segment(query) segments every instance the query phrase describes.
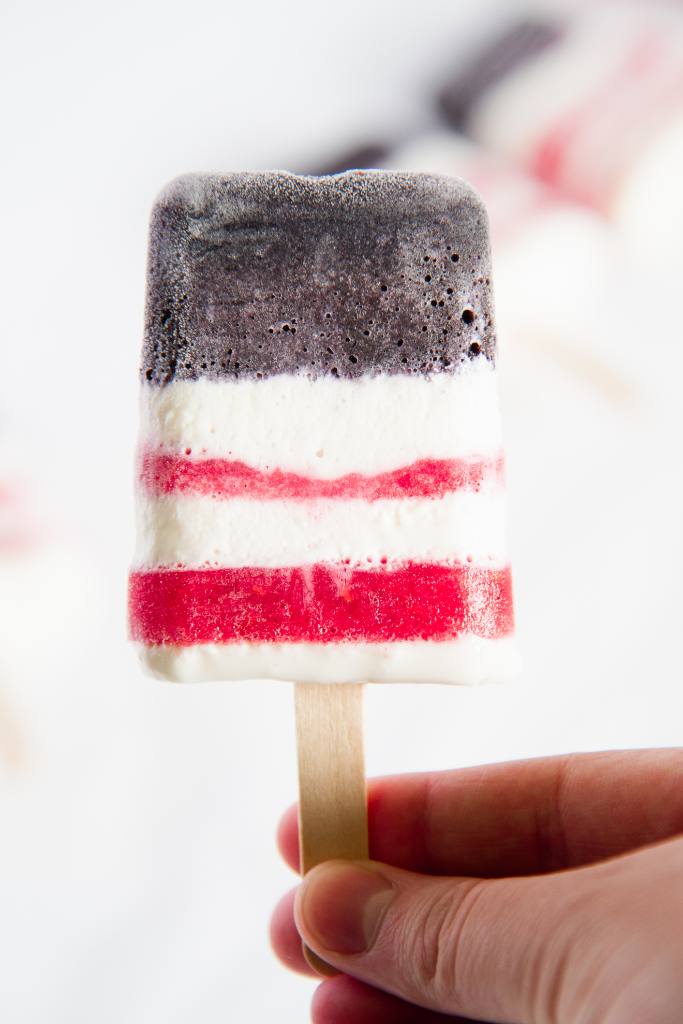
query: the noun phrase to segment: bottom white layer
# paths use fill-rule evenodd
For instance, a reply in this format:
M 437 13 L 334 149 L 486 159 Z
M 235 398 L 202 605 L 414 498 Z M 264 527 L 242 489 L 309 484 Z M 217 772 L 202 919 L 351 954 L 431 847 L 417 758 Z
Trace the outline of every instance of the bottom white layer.
M 506 681 L 518 672 L 518 655 L 513 637 L 491 640 L 468 635 L 449 642 L 414 641 L 385 644 L 212 644 L 185 647 L 165 646 L 141 647 L 142 660 L 146 669 L 156 677 L 175 682 L 265 679 L 301 682 L 342 683 L 358 682 L 435 683 L 466 685 Z

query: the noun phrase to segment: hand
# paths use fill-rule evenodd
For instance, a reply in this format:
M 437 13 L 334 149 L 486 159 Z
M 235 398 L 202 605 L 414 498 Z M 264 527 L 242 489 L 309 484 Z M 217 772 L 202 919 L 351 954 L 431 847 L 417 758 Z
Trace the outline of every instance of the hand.
M 321 983 L 312 1001 L 314 1024 L 433 1024 L 469 1020 L 523 1024 L 679 1024 L 683 1017 L 683 838 L 676 838 L 683 830 L 683 751 L 666 750 L 581 755 L 377 780 L 369 786 L 370 862 L 329 862 L 311 871 L 297 891 L 285 897 L 274 913 L 271 934 L 276 953 L 292 969 L 312 974 L 302 958 L 300 938 L 343 974 Z M 292 807 L 279 826 L 279 843 L 287 863 L 298 869 L 296 809 Z

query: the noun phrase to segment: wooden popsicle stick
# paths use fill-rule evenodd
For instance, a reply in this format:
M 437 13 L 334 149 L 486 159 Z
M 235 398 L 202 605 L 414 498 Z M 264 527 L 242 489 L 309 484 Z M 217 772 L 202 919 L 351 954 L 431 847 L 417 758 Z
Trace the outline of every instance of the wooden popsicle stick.
M 347 684 L 297 683 L 295 687 L 296 724 L 299 776 L 299 826 L 301 871 L 303 875 L 316 865 L 330 859 L 368 859 L 367 803 L 363 745 L 362 716 L 363 684 Z M 309 964 L 319 973 L 329 976 L 338 973 L 304 945 L 304 954 Z

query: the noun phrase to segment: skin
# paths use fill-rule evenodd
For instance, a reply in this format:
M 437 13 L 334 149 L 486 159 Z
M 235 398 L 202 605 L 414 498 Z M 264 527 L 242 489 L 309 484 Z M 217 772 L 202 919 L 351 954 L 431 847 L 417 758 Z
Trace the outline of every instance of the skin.
M 375 780 L 369 786 L 370 861 L 356 864 L 330 862 L 311 871 L 301 885 L 283 898 L 272 916 L 271 937 L 276 953 L 289 968 L 313 976 L 303 958 L 300 938 L 341 973 L 319 984 L 312 1005 L 313 1024 L 435 1024 L 484 1020 L 493 1024 L 681 1024 L 683 995 L 683 749 L 579 755 Z M 290 808 L 281 821 L 277 840 L 287 864 L 298 871 L 297 808 Z

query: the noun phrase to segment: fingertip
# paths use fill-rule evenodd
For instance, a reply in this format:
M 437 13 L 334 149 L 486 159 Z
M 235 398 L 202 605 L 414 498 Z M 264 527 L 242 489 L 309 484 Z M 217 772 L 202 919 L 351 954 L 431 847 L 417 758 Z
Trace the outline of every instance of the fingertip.
M 312 1024 L 347 1024 L 352 1021 L 356 1024 L 378 1024 L 379 1020 L 400 1020 L 385 1015 L 381 1018 L 377 1016 L 377 1010 L 387 1011 L 386 1000 L 392 998 L 346 975 L 340 975 L 320 983 L 312 998 L 311 1013 Z
M 293 804 L 283 814 L 277 827 L 276 840 L 279 851 L 288 866 L 298 873 L 300 869 L 299 842 L 298 811 L 298 804 Z
M 314 867 L 306 876 L 296 895 L 294 913 L 297 928 L 309 946 L 328 963 L 344 970 L 344 959 L 367 950 L 388 906 L 394 900 L 395 890 L 387 874 L 391 875 L 393 869 L 367 862 L 338 861 L 326 861 Z
M 347 975 L 339 975 L 320 984 L 314 993 L 311 1009 L 311 1017 L 313 1024 L 361 1024 L 386 1024 L 387 1020 L 394 1024 L 460 1024 L 469 1024 L 459 1018 L 446 1017 L 407 1003 L 394 996 L 365 984 Z
M 302 948 L 302 941 L 295 924 L 293 907 L 296 892 L 296 888 L 285 894 L 276 906 L 271 918 L 270 927 L 270 940 L 274 952 L 283 965 L 296 972 L 311 977 L 319 977 L 309 965 L 305 959 Z
M 348 979 L 341 975 L 322 982 L 316 989 L 313 995 L 311 1005 L 311 1018 L 312 1024 L 335 1024 L 339 1019 L 339 1015 L 335 1009 L 335 993 L 340 983 Z

